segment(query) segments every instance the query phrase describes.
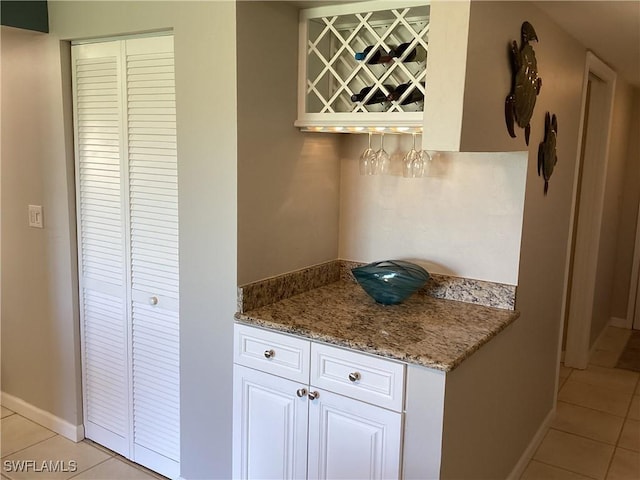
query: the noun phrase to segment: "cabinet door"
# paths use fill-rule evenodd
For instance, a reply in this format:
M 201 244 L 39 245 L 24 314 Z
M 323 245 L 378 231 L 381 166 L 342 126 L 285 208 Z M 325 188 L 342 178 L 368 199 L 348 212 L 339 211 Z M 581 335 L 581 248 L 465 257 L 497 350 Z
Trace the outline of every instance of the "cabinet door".
M 308 479 L 398 479 L 400 474 L 400 464 L 402 421 L 402 414 L 321 390 L 317 399 L 309 402 L 309 456 Z
M 307 386 L 296 382 L 238 365 L 234 365 L 233 457 L 233 479 L 306 479 L 307 463 L 307 441 L 308 399 L 306 395 L 299 397 L 296 391 Z

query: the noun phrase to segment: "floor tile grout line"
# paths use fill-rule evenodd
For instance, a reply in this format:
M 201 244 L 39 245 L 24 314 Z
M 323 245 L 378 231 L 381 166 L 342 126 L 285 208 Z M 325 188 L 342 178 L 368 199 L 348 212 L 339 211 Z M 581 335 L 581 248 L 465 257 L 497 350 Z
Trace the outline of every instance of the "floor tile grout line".
M 624 450 L 624 451 L 635 454 L 640 454 L 640 452 L 638 451 L 632 450 L 628 448 L 620 446 L 616 446 L 616 449 Z
M 616 391 L 623 391 L 623 389 L 609 386 L 595 385 L 592 383 L 586 382 L 582 380 L 574 378 L 573 379 L 574 381 L 590 385 L 601 388 L 610 389 Z M 640 377 L 635 379 L 633 386 L 632 395 L 635 390 L 638 381 Z M 616 371 L 614 370 L 619 370 L 621 369 L 617 369 L 608 367 L 598 367 L 604 369 Z M 638 374 L 638 372 L 634 372 L 628 371 L 631 373 Z M 586 368 L 585 370 L 581 370 L 583 371 L 587 371 Z
M 594 480 L 602 480 L 597 477 L 596 477 L 572 470 L 554 464 L 539 460 L 540 459 L 533 459 L 532 457 L 532 461 L 535 461 L 554 468 L 567 472 L 580 475 Z
M 617 444 L 612 444 L 608 443 L 578 434 L 559 429 L 560 428 L 554 427 L 550 427 L 550 430 L 555 430 L 559 432 L 574 436 L 579 438 L 589 440 L 596 443 L 607 446 L 616 448 Z
M 165 479 L 167 478 L 156 472 L 142 465 L 137 463 L 130 459 L 120 454 L 116 453 L 114 457 L 120 461 L 148 475 L 158 479 Z
M 559 400 L 556 403 L 556 408 L 558 403 L 564 403 L 572 406 L 576 406 L 584 409 L 603 414 L 613 416 L 617 418 L 620 418 L 625 419 L 626 417 L 602 410 L 570 402 L 571 401 L 557 399 Z
M 616 417 L 625 419 L 627 417 L 616 414 L 602 410 L 601 410 L 575 403 L 565 400 L 558 400 L 558 402 L 563 401 L 561 402 L 569 404 L 571 405 L 580 407 L 594 411 L 611 415 Z
M 104 463 L 108 461 L 114 457 L 109 457 L 95 464 L 84 470 L 80 471 L 78 471 L 68 478 L 68 480 L 70 480 Z
M 140 464 L 139 464 L 119 453 L 109 449 L 103 445 L 100 444 L 90 439 L 86 438 L 78 443 L 84 442 L 93 447 L 110 455 L 110 459 L 113 459 L 138 470 L 147 475 L 161 480 L 164 479 L 169 479 L 160 474 Z
M 619 447 L 618 446 L 626 421 L 626 417 L 623 422 L 622 427 L 619 432 L 616 441 L 615 449 L 607 467 L 605 479 L 607 475 L 608 476 L 610 470 L 616 453 L 616 451 Z
M 96 442 L 86 437 L 75 443 L 83 443 L 91 447 L 108 455 L 112 458 L 113 458 L 118 455 L 115 451 L 109 449 L 103 445 Z
M 626 393 L 622 390 L 624 389 L 614 387 L 599 385 L 594 385 L 593 383 L 585 382 L 585 381 L 574 378 L 572 378 L 573 381 L 588 385 L 589 385 L 600 388 L 605 389 L 621 392 Z M 632 393 L 632 395 L 635 390 L 637 383 L 635 383 L 633 389 Z M 609 370 L 615 370 L 615 368 L 606 368 Z M 639 380 L 637 379 L 636 378 L 636 382 Z M 606 367 L 601 367 L 604 368 Z
M 583 372 L 589 370 L 589 367 L 595 367 L 593 371 L 605 369 L 610 370 L 615 370 L 621 372 L 627 372 L 630 374 L 636 374 L 640 373 L 634 370 L 630 370 L 626 368 L 618 368 L 614 365 L 615 366 L 600 365 L 596 363 L 591 363 L 590 359 L 585 368 L 567 367 L 564 368 L 569 368 L 574 371 L 579 370 L 577 371 Z
M 559 432 L 563 433 L 579 438 L 589 440 L 596 443 L 609 447 L 613 447 L 613 450 L 607 464 L 607 467 L 605 473 L 605 480 L 608 473 L 615 455 L 615 451 L 617 447 L 617 445 L 610 444 L 603 442 L 571 432 L 567 432 L 563 430 L 554 427 L 550 427 L 548 431 L 540 445 L 542 445 L 548 434 L 551 430 L 555 430 Z M 597 480 L 602 480 L 597 477 L 594 477 L 590 475 L 587 475 L 581 472 L 577 472 L 552 464 L 547 464 L 554 467 L 559 468 L 563 468 L 564 470 L 579 474 Z M 534 455 L 531 460 L 541 461 L 536 459 Z M 540 463 L 546 463 L 545 461 Z
M 76 445 L 83 443 L 90 447 L 109 455 L 109 458 L 114 458 L 115 452 L 110 454 L 95 446 L 89 443 L 84 442 L 86 438 L 77 442 L 75 442 L 39 424 L 28 418 L 14 412 L 13 415 L 17 415 L 22 418 L 31 422 L 47 430 L 53 434 L 53 435 L 37 442 L 15 451 L 7 455 L 1 456 L 0 459 L 3 460 L 10 456 L 14 455 L 27 449 L 40 444 L 48 440 L 58 437 L 64 438 L 69 441 Z M 90 439 L 90 442 L 94 443 L 96 442 L 92 442 Z M 2 474 L 6 476 L 3 472 Z M 8 416 L 3 418 L 7 418 Z
M 610 443 L 590 437 L 566 430 L 563 429 L 556 426 L 551 426 L 550 429 L 569 434 L 588 440 L 590 440 L 604 445 L 616 447 L 618 443 Z M 620 433 L 619 432 L 616 442 L 619 440 Z M 623 431 L 621 427 L 620 432 Z
M 584 410 L 589 410 L 593 412 L 602 413 L 606 415 L 611 415 L 612 417 L 621 418 L 625 420 L 628 418 L 629 413 L 631 406 L 629 403 L 629 411 L 627 411 L 627 415 L 623 417 L 622 415 L 616 415 L 615 413 L 607 412 L 603 410 L 599 410 L 596 408 L 591 407 L 587 407 L 578 403 L 573 403 L 566 400 L 558 400 L 556 403 L 556 409 L 559 403 L 565 403 L 574 407 L 578 407 L 586 409 Z
M 54 433 L 56 432 L 51 432 L 55 434 L 51 436 L 34 443 L 22 448 L 4 456 L 0 457 L 0 459 L 4 460 L 8 458 L 10 456 L 14 455 L 27 449 L 40 444 L 55 437 L 61 435 Z
M 633 392 L 631 395 L 631 399 L 628 405 L 627 404 L 627 408 L 625 416 L 625 422 L 626 424 L 626 420 L 629 418 L 629 414 L 631 410 L 631 405 L 633 404 L 633 400 L 634 394 Z M 634 391 L 635 393 L 635 388 L 634 386 Z

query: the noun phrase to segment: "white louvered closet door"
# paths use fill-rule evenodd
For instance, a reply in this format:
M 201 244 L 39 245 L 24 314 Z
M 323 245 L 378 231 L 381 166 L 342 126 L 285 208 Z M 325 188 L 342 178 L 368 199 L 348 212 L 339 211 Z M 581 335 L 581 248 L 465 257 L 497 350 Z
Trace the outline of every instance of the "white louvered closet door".
M 86 436 L 139 463 L 170 477 L 179 476 L 179 316 L 177 174 L 173 40 L 171 35 L 78 45 L 72 48 L 76 145 L 77 202 L 83 357 L 83 381 Z
M 179 463 L 179 334 L 178 307 L 179 287 L 178 264 L 178 208 L 174 63 L 172 37 L 126 40 L 128 159 L 131 246 L 133 417 L 134 458 L 141 463 L 154 466 L 159 471 Z

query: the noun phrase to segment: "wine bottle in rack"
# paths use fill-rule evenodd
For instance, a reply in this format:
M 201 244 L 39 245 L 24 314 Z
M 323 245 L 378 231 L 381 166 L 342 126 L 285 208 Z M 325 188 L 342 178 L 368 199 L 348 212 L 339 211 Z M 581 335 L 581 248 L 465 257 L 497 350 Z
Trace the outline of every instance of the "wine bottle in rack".
M 409 52 L 403 60 L 403 62 L 420 62 L 426 60 L 427 56 L 427 52 L 425 48 L 420 45 L 417 45 Z M 391 50 L 389 55 L 394 58 L 400 58 L 410 46 L 411 44 L 410 42 L 406 42 Z
M 384 102 L 388 100 L 388 96 L 380 89 L 376 89 L 376 91 L 369 97 L 365 103 L 365 105 L 370 105 Z M 375 88 L 374 86 L 367 86 L 360 90 L 360 92 L 352 95 L 351 98 L 352 102 L 362 102 L 371 90 Z M 384 86 L 388 92 L 393 92 L 394 88 L 389 85 L 384 85 Z
M 424 100 L 424 94 L 417 88 L 413 88 L 413 90 L 401 101 L 400 105 L 407 105 L 416 102 L 420 102 Z M 398 85 L 387 97 L 387 101 L 397 101 L 413 84 L 410 82 Z M 425 83 L 424 82 L 420 84 L 424 87 Z
M 386 63 L 391 62 L 392 56 L 386 53 L 382 48 L 378 47 L 371 57 L 367 60 L 367 64 L 377 64 Z M 354 55 L 356 60 L 361 61 L 365 59 L 369 53 L 374 47 L 370 45 L 365 48 L 362 52 L 358 52 Z

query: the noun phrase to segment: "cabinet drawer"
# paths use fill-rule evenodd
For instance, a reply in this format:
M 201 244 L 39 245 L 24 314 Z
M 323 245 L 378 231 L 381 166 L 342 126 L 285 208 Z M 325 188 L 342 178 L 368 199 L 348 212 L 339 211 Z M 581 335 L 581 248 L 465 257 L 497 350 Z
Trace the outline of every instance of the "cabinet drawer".
M 404 379 L 405 365 L 388 360 L 324 345 L 313 343 L 311 347 L 311 385 L 376 405 L 400 412 L 403 408 Z
M 234 335 L 234 362 L 242 365 L 303 383 L 308 385 L 309 375 L 310 342 L 308 341 L 273 332 L 244 325 L 235 324 Z

